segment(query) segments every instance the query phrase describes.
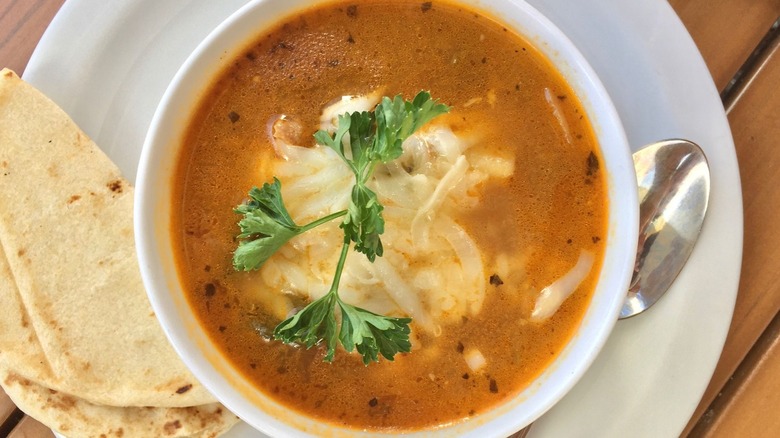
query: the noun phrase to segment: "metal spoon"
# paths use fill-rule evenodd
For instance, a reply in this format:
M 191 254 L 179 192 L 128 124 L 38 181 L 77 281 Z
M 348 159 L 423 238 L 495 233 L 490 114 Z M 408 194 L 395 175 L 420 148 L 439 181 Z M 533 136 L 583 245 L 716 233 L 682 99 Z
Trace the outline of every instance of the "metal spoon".
M 710 186 L 709 168 L 705 155 L 699 146 L 687 140 L 675 139 L 651 144 L 633 154 L 638 186 L 640 207 L 639 241 L 633 278 L 619 318 L 624 319 L 641 313 L 657 302 L 666 292 L 678 275 L 689 256 L 699 235 L 707 209 Z

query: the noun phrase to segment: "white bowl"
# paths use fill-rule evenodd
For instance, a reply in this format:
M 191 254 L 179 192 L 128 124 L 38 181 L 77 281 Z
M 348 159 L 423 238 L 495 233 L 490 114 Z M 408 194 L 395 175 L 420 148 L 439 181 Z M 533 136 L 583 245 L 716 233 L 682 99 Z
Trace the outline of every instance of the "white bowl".
M 180 69 L 164 95 L 152 121 L 144 146 L 138 171 L 135 211 L 135 236 L 142 276 L 152 305 L 163 328 L 177 352 L 199 380 L 225 405 L 253 427 L 269 435 L 281 437 L 299 437 L 315 435 L 368 436 L 372 433 L 338 428 L 293 412 L 257 390 L 225 360 L 197 322 L 181 288 L 175 268 L 170 235 L 172 177 L 179 146 L 187 122 L 203 91 L 212 78 L 244 48 L 247 41 L 302 7 L 316 3 L 311 0 L 257 0 L 249 3 L 224 22 L 203 41 Z M 565 395 L 585 372 L 604 344 L 615 323 L 629 283 L 636 250 L 638 215 L 636 185 L 631 153 L 615 108 L 601 83 L 583 57 L 565 35 L 535 9 L 520 0 L 458 0 L 494 17 L 524 36 L 552 61 L 578 95 L 593 125 L 603 157 L 603 167 L 608 180 L 609 218 L 606 254 L 596 292 L 577 332 L 554 362 L 518 396 L 472 419 L 448 427 L 409 434 L 413 436 L 507 436 L 535 420 Z

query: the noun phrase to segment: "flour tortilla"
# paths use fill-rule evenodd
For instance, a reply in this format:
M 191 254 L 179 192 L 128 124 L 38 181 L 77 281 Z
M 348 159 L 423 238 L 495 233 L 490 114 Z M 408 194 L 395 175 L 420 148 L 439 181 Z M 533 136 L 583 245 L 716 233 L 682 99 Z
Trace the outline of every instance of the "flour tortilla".
M 26 375 L 36 376 L 44 380 L 53 380 L 54 376 L 48 361 L 41 347 L 36 334 L 31 325 L 29 317 L 20 296 L 3 251 L 0 244 L 0 302 L 3 306 L 4 311 L 0 313 L 0 367 L 7 368 L 13 368 L 17 365 L 23 365 Z
M 35 380 L 47 387 L 67 385 L 68 393 L 93 403 L 120 406 L 155 406 L 176 407 L 208 404 L 216 401 L 192 376 L 170 346 L 149 304 L 141 280 L 134 247 L 132 216 L 133 190 L 116 167 L 55 103 L 17 77 L 11 70 L 0 70 L 0 239 L 9 268 L 27 317 L 10 323 L 23 325 L 15 347 L 24 349 L 31 333 L 35 333 L 52 374 L 38 373 Z M 41 355 L 36 352 L 26 359 L 23 354 L 16 354 L 18 361 L 8 364 L 10 368 L 32 374 Z M 12 308 L 15 313 L 21 308 L 17 302 Z
M 6 370 L 0 370 L 0 385 L 19 408 L 45 425 L 70 438 L 113 437 L 153 438 L 164 437 L 215 437 L 225 432 L 238 422 L 238 418 L 218 403 L 194 407 L 178 408 L 113 407 L 93 404 L 67 394 L 42 386 Z

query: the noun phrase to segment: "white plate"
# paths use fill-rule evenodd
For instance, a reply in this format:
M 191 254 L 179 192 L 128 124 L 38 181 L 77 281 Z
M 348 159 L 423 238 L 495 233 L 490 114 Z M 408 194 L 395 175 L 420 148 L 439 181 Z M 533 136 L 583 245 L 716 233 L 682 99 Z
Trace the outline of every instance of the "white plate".
M 532 437 L 621 436 L 677 436 L 690 418 L 714 371 L 729 327 L 737 291 L 742 247 L 742 206 L 740 182 L 733 141 L 717 91 L 695 45 L 668 3 L 662 0 L 593 0 L 585 3 L 566 0 L 528 0 L 570 36 L 600 76 L 616 104 L 630 141 L 637 149 L 647 143 L 669 137 L 684 137 L 699 143 L 708 155 L 712 174 L 712 190 L 708 216 L 699 241 L 686 267 L 667 296 L 644 315 L 618 323 L 603 352 L 573 391 L 533 425 Z M 201 39 L 232 12 L 244 4 L 246 0 L 112 0 L 69 0 L 51 23 L 25 71 L 24 78 L 50 96 L 106 151 L 130 180 L 134 180 L 143 139 L 157 103 L 176 70 Z M 229 438 L 260 436 L 243 423 L 229 432 Z

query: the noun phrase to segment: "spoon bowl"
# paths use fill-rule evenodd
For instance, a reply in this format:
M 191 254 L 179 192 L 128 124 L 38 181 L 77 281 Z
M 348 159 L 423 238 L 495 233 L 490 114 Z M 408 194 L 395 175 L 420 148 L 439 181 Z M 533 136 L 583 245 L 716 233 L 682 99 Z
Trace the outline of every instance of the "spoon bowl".
M 673 139 L 651 144 L 632 154 L 636 173 L 640 206 L 639 239 L 633 277 L 619 318 L 624 319 L 641 313 L 657 302 L 666 292 L 682 269 L 692 251 L 701 229 L 707 209 L 710 187 L 710 173 L 706 157 L 699 146 L 687 140 Z

